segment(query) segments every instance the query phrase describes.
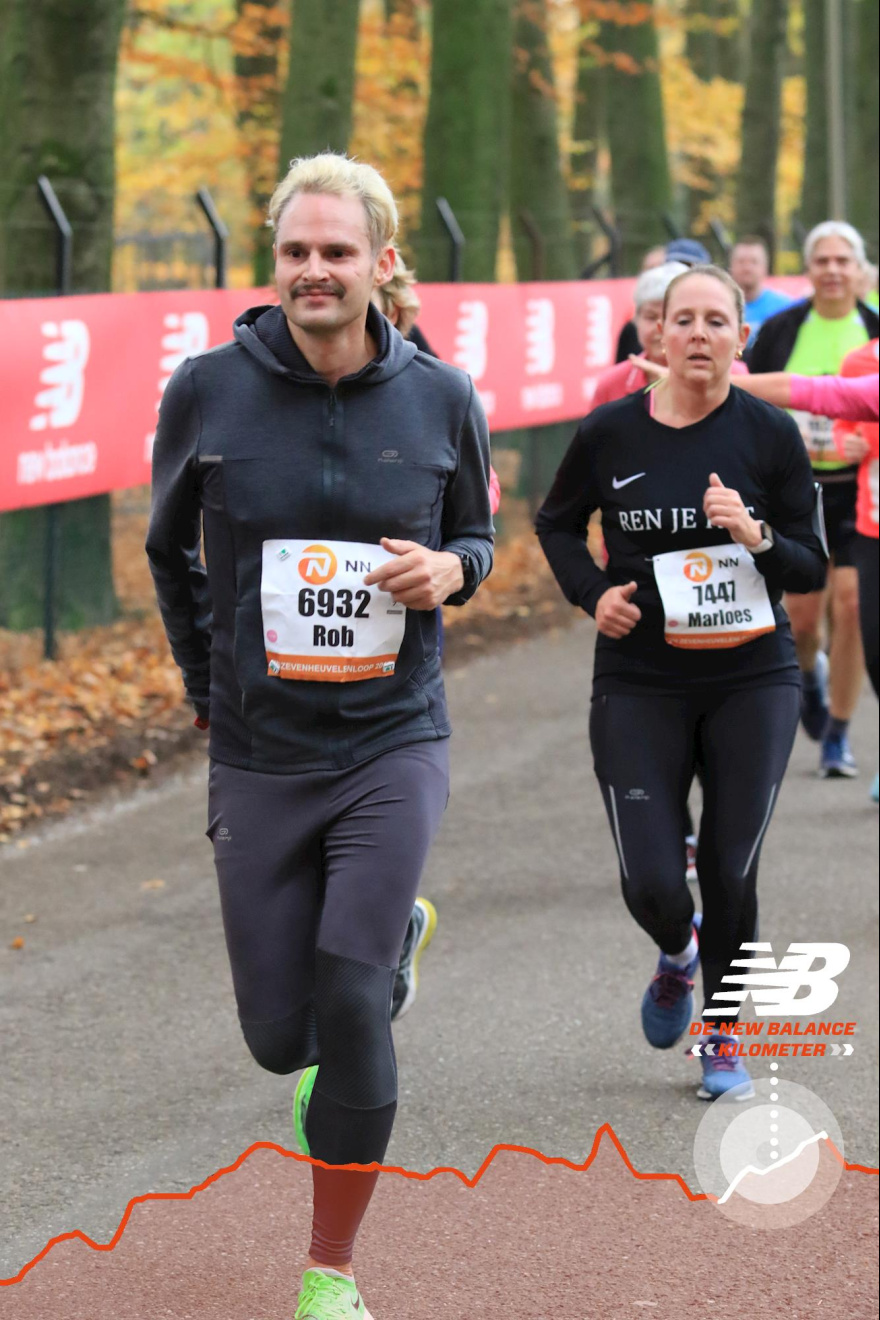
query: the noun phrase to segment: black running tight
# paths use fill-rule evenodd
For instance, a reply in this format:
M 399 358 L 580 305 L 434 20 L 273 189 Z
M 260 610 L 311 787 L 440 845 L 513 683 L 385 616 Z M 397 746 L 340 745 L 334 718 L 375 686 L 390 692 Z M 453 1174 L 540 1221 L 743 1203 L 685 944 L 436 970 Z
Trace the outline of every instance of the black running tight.
M 211 764 L 208 835 L 213 842 L 226 938 L 242 1032 L 258 1064 L 283 1075 L 317 1062 L 319 1068 L 308 1110 L 306 1130 L 311 1156 L 330 1165 L 382 1163 L 397 1109 L 397 1071 L 389 1021 L 393 981 L 425 858 L 445 808 L 448 792 L 448 743 L 442 739 L 397 748 L 349 770 L 276 775 Z M 346 1264 L 375 1180 L 374 1174 L 326 1176 L 316 1169 L 312 1255 L 325 1265 Z
M 704 792 L 697 860 L 703 915 L 700 944 L 705 1001 L 710 1002 L 743 942 L 755 940 L 757 925 L 757 873 L 761 844 L 778 797 L 798 723 L 799 687 L 781 684 L 723 693 L 682 697 L 616 693 L 593 698 L 590 725 L 594 763 L 618 852 L 625 901 L 633 917 L 666 954 L 680 953 L 689 941 L 695 906 L 686 880 L 684 837 L 687 831 L 687 795 L 698 767 Z

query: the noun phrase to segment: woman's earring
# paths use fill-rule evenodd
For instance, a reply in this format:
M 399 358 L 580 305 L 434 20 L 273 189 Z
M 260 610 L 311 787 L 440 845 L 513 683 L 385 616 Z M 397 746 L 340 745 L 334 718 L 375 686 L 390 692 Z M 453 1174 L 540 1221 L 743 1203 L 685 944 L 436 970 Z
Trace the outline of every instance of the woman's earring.
M 743 352 L 742 348 L 737 348 L 735 356 L 737 360 L 741 360 L 743 357 Z

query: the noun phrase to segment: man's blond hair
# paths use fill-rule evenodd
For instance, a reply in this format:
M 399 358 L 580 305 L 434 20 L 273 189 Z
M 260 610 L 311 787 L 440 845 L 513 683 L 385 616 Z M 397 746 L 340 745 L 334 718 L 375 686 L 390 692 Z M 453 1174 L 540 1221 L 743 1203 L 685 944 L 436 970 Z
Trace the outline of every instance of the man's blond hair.
M 393 196 L 385 180 L 374 167 L 341 154 L 328 152 L 293 160 L 286 176 L 277 186 L 269 203 L 268 223 L 276 232 L 284 209 L 297 194 L 327 194 L 340 197 L 357 197 L 362 203 L 366 214 L 367 228 L 372 251 L 376 254 L 393 242 L 398 226 L 398 210 Z

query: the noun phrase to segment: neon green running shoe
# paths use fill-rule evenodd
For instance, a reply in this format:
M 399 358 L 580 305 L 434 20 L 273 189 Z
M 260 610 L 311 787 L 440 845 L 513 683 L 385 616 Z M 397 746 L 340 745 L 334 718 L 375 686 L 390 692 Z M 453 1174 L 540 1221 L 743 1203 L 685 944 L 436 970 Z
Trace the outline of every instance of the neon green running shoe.
M 306 1119 L 308 1107 L 318 1070 L 317 1064 L 309 1067 L 303 1071 L 296 1086 L 293 1101 L 293 1120 L 296 1144 L 301 1152 L 306 1155 L 311 1154 L 306 1134 Z
M 372 1320 L 353 1279 L 337 1272 L 311 1268 L 304 1273 L 294 1320 Z

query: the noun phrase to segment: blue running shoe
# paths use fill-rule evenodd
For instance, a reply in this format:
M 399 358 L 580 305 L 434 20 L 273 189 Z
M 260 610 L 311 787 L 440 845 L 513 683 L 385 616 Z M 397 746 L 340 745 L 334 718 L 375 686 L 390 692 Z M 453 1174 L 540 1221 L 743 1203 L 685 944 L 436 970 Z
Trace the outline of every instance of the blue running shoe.
M 819 774 L 822 779 L 837 778 L 855 778 L 859 772 L 846 735 L 830 734 L 823 738 Z
M 870 799 L 876 804 L 880 803 L 880 774 L 875 774 L 870 791 Z
M 801 692 L 800 715 L 804 730 L 813 741 L 821 740 L 825 732 L 829 717 L 828 696 L 828 659 L 824 652 L 817 652 L 815 666 L 810 684 L 804 683 Z
M 733 1053 L 718 1053 L 718 1047 L 724 1045 L 736 1050 L 737 1044 L 734 1038 L 719 1034 L 713 1034 L 704 1041 L 700 1041 L 692 1052 L 698 1051 L 702 1067 L 702 1083 L 697 1093 L 698 1099 L 713 1100 L 729 1092 L 736 1101 L 744 1101 L 753 1097 L 755 1093 L 749 1073 L 739 1058 Z
M 699 954 L 685 967 L 677 966 L 661 953 L 655 974 L 644 995 L 641 1006 L 641 1019 L 645 1037 L 652 1046 L 659 1049 L 669 1049 L 676 1045 L 688 1027 L 693 1015 L 693 979 L 699 964 Z M 696 935 L 700 923 L 695 918 L 694 931 Z

